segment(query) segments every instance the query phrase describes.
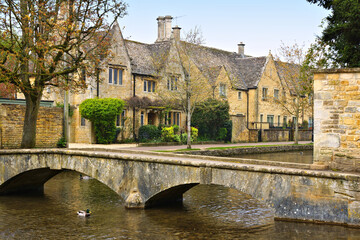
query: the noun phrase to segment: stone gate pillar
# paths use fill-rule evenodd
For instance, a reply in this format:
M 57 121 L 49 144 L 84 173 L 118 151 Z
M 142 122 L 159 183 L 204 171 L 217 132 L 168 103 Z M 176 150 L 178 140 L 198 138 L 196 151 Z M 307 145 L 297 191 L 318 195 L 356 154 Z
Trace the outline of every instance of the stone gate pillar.
M 327 166 L 333 170 L 352 171 L 360 172 L 360 68 L 354 68 L 352 69 L 342 69 L 322 70 L 314 73 L 314 166 Z

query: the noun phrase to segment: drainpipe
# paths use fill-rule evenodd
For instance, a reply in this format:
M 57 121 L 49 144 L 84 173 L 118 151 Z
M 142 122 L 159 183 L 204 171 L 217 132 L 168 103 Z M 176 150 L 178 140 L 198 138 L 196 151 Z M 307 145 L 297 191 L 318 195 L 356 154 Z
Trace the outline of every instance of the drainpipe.
M 96 71 L 96 76 L 97 90 L 96 95 L 98 99 L 99 97 L 99 83 L 100 79 L 99 78 L 100 70 L 97 66 Z
M 246 126 L 247 124 L 247 129 L 249 129 L 249 91 L 246 91 L 247 99 L 247 123 Z
M 136 139 L 136 129 L 135 131 L 136 122 L 135 118 L 136 116 L 135 112 L 136 110 L 135 106 L 133 106 L 133 136 L 135 141 Z M 136 77 L 134 73 L 133 76 L 133 97 L 136 97 Z

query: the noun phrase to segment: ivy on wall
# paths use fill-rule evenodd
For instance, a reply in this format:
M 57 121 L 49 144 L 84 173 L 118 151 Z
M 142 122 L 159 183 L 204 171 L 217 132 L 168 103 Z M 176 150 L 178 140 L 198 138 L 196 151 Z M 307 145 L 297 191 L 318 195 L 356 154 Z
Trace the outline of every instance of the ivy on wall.
M 125 106 L 125 102 L 123 100 L 111 98 L 106 98 L 102 99 L 88 99 L 82 102 L 79 107 L 81 116 L 90 121 L 94 124 L 96 140 L 97 143 L 103 144 L 107 144 L 112 143 L 115 137 L 116 133 L 116 127 L 115 122 L 116 116 L 120 114 Z

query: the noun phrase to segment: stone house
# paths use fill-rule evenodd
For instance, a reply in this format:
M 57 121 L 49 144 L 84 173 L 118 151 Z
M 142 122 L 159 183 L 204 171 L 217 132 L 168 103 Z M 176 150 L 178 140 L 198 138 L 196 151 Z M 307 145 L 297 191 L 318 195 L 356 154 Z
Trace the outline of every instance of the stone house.
M 186 117 L 181 108 L 173 109 L 166 108 L 166 104 L 161 103 L 161 96 L 167 93 L 176 91 L 178 84 L 187 75 L 186 71 L 180 71 L 179 62 L 183 57 L 178 47 L 190 44 L 180 40 L 180 30 L 178 26 L 172 27 L 172 16 L 157 17 L 158 25 L 158 38 L 152 45 L 124 39 L 118 24 L 114 25 L 111 34 L 112 56 L 102 62 L 100 76 L 96 79 L 87 77 L 88 88 L 80 93 L 70 94 L 70 103 L 75 109 L 71 119 L 70 142 L 85 143 L 94 142 L 94 136 L 90 122 L 82 118 L 79 113 L 79 106 L 85 99 L 97 97 L 102 98 L 118 98 L 127 100 L 128 104 L 121 115 L 116 120 L 116 125 L 122 129 L 118 139 L 133 138 L 140 126 L 148 124 L 157 125 L 161 123 L 170 124 L 176 124 L 184 131 L 186 123 Z M 276 104 L 271 99 L 277 98 L 284 93 L 291 97 L 291 92 L 286 93 L 276 62 L 270 53 L 264 57 L 254 57 L 246 56 L 244 52 L 245 44 L 241 43 L 238 46 L 238 52 L 229 52 L 218 49 L 203 46 L 191 45 L 191 51 L 185 52 L 186 62 L 193 73 L 197 74 L 202 81 L 199 86 L 204 92 L 200 94 L 203 99 L 210 97 L 228 100 L 230 107 L 230 112 L 233 122 L 233 141 L 257 141 L 257 132 L 261 129 L 266 129 L 277 126 L 281 127 L 286 122 L 294 117 L 287 114 Z M 62 92 L 50 88 L 45 91 L 44 98 L 59 102 L 63 101 Z M 309 121 L 309 114 L 303 114 L 301 119 Z

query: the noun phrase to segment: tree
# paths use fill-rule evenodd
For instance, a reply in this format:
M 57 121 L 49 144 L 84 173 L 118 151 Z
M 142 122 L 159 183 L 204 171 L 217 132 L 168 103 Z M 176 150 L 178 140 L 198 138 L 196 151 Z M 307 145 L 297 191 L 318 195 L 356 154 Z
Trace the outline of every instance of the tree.
M 211 89 L 208 80 L 192 60 L 194 54 L 201 48 L 204 41 L 199 27 L 186 33 L 184 41 L 174 40 L 174 49 L 165 55 L 163 56 L 154 56 L 155 64 L 159 71 L 158 75 L 164 80 L 160 82 L 162 91 L 158 91 L 160 99 L 174 108 L 180 109 L 186 114 L 187 144 L 187 148 L 191 149 L 191 120 L 193 112 L 197 103 L 201 102 L 208 98 L 211 93 Z M 206 61 L 206 58 L 201 60 Z
M 115 124 L 116 116 L 120 114 L 125 106 L 125 102 L 119 99 L 106 98 L 104 99 L 88 99 L 82 102 L 79 108 L 81 116 L 89 120 L 94 124 L 95 130 L 96 139 L 97 143 L 104 144 L 112 143 L 116 136 L 116 126 Z
M 0 21 L 1 37 L 7 41 L 0 41 L 0 82 L 11 83 L 24 94 L 26 101 L 26 109 L 21 148 L 31 148 L 35 146 L 36 130 L 36 121 L 44 87 L 51 86 L 74 90 L 85 87 L 84 77 L 77 77 L 84 69 L 88 75 L 94 74 L 96 67 L 101 59 L 109 54 L 108 38 L 110 29 L 115 22 L 126 13 L 126 4 L 121 0 L 84 0 L 80 1 L 70 0 L 36 0 L 32 1 L 18 0 L 0 0 Z M 110 14 L 113 20 L 107 21 Z
M 213 140 L 225 140 L 223 139 L 218 139 L 220 135 L 220 129 L 225 127 L 230 120 L 229 111 L 229 105 L 227 101 L 212 99 L 209 98 L 205 101 L 197 104 L 192 117 L 192 125 L 198 127 L 199 131 L 199 135 Z
M 280 89 L 283 89 L 283 93 L 281 97 L 274 97 L 274 102 L 280 105 L 284 111 L 295 117 L 294 122 L 295 129 L 294 140 L 296 145 L 298 142 L 298 120 L 303 112 L 308 111 L 312 114 L 313 111 L 312 102 L 308 100 L 311 99 L 313 95 L 313 79 L 308 65 L 304 64 L 306 56 L 306 54 L 302 47 L 296 43 L 291 46 L 286 46 L 283 42 L 279 50 L 280 55 L 275 62 L 279 77 L 282 85 Z
M 319 39 L 329 47 L 329 56 L 331 60 L 340 65 L 340 67 L 360 67 L 360 2 L 357 0 L 306 0 L 309 2 L 323 7 L 327 9 L 331 10 L 331 14 L 326 18 L 326 26 L 322 33 L 322 35 Z

